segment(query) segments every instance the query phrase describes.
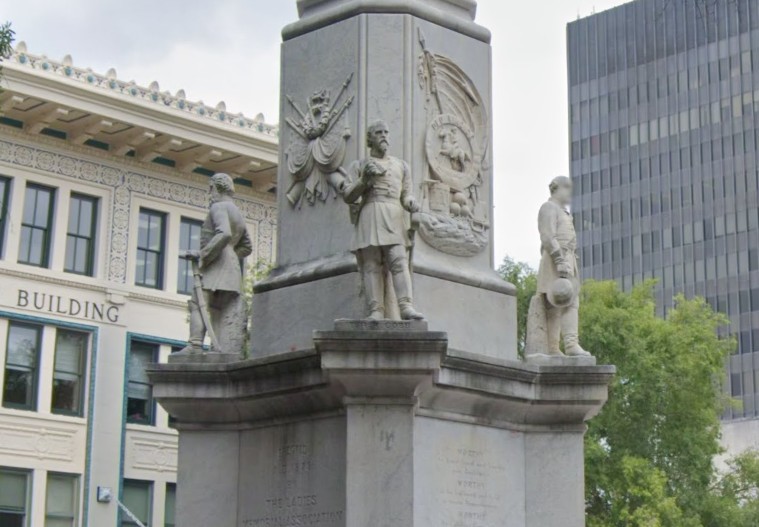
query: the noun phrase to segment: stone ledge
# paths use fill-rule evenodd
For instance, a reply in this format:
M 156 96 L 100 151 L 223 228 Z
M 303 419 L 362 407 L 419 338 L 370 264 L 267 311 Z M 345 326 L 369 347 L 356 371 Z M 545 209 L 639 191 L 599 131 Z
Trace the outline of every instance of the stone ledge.
M 169 355 L 168 362 L 174 364 L 224 364 L 241 361 L 242 359 L 241 355 L 236 353 L 228 353 L 206 352 L 195 353 L 189 352 L 177 352 Z
M 406 321 L 388 320 L 358 319 L 339 319 L 335 320 L 334 331 L 362 332 L 367 331 L 390 332 L 390 333 L 415 331 L 424 332 L 428 332 L 428 324 L 426 320 L 410 320 Z
M 533 364 L 543 366 L 560 366 L 564 367 L 581 366 L 596 366 L 596 358 L 592 356 L 573 356 L 549 354 L 530 354 L 525 356 L 525 362 L 528 364 Z

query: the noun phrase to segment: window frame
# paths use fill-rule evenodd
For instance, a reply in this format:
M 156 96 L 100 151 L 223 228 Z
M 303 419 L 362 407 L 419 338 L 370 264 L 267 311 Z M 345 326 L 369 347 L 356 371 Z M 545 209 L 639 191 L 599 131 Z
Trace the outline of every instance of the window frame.
M 51 414 L 81 417 L 84 415 L 85 407 L 87 375 L 88 366 L 91 354 L 92 342 L 92 335 L 90 332 L 77 330 L 64 327 L 55 327 L 56 334 L 52 367 L 50 409 Z M 54 408 L 55 389 L 56 373 L 62 373 L 57 369 L 58 345 L 58 340 L 61 332 L 68 333 L 76 333 L 84 336 L 86 340 L 86 345 L 80 360 L 78 376 L 78 409 L 74 411 L 70 411 Z M 71 375 L 75 374 L 71 372 L 62 372 Z
M 164 510 L 164 527 L 176 527 L 176 502 L 177 484 L 173 482 L 167 482 L 165 487 Z M 174 523 L 167 523 L 168 500 L 170 495 L 173 495 L 174 505 L 173 515 L 174 519 Z
M 145 524 L 148 525 L 152 522 L 152 516 L 154 505 L 153 495 L 154 491 L 154 482 L 146 480 L 127 478 L 122 478 L 122 485 L 120 501 L 126 506 L 125 499 L 125 489 L 130 485 L 144 487 L 147 493 L 147 506 L 148 504 L 147 516 L 144 520 Z M 130 527 L 138 525 L 128 518 L 121 509 L 119 513 L 118 523 L 119 527 Z
M 21 264 L 42 268 L 50 268 L 50 262 L 51 248 L 54 237 L 53 231 L 54 227 L 54 221 L 56 208 L 57 188 L 30 181 L 27 181 L 25 188 L 24 199 L 24 206 L 22 212 L 21 227 L 19 237 L 19 251 L 17 261 Z M 49 192 L 50 196 L 50 205 L 47 212 L 47 217 L 46 226 L 42 228 L 36 225 L 24 223 L 24 216 L 26 215 L 27 195 L 31 188 L 39 193 L 40 191 Z M 25 229 L 38 230 L 43 230 L 43 244 L 41 262 L 39 263 L 27 260 L 31 252 L 31 240 L 27 254 L 27 259 L 22 259 L 22 248 L 24 244 L 24 235 Z M 33 216 L 36 216 L 37 204 L 37 198 L 35 200 Z
M 13 182 L 13 178 L 1 175 L 0 176 L 0 181 L 4 185 L 0 193 L 0 259 L 3 259 L 5 255 L 5 245 L 8 221 L 6 221 L 8 217 L 11 194 L 11 190 Z
M 64 256 L 64 272 L 86 276 L 94 276 L 95 266 L 95 259 L 97 239 L 98 223 L 100 208 L 100 197 L 77 192 L 71 192 L 69 198 L 69 222 L 66 233 L 66 252 Z M 90 219 L 90 230 L 89 237 L 76 233 L 71 232 L 72 227 L 70 223 L 71 206 L 74 200 L 89 201 L 92 205 L 92 216 Z M 82 271 L 68 268 L 67 264 L 69 255 L 68 248 L 68 240 L 73 237 L 77 240 L 86 240 L 88 243 L 86 258 L 86 269 Z M 81 219 L 81 207 L 78 214 Z M 76 256 L 73 260 L 76 261 Z
M 60 520 L 71 520 L 72 527 L 76 526 L 80 516 L 81 500 L 81 478 L 79 474 L 74 474 L 50 471 L 47 474 L 45 498 L 45 524 L 49 519 Z M 49 493 L 51 478 L 68 479 L 73 485 L 73 495 L 72 512 L 73 516 L 64 516 L 51 514 L 49 510 Z
M 136 286 L 159 290 L 164 289 L 165 275 L 165 261 L 167 248 L 166 246 L 168 214 L 146 207 L 140 207 L 138 212 L 137 235 L 137 243 L 135 257 L 135 278 L 134 282 Z M 155 218 L 160 218 L 161 223 L 159 249 L 158 251 L 145 247 L 140 246 L 139 226 L 143 213 Z M 141 252 L 148 254 L 157 254 L 157 271 L 155 279 L 155 285 L 151 285 L 145 282 L 145 274 L 143 271 L 143 278 L 141 282 L 137 269 L 140 261 L 146 262 L 145 254 L 141 256 Z
M 22 475 L 25 477 L 24 501 L 23 520 L 23 526 L 28 527 L 29 526 L 31 511 L 32 477 L 32 471 L 27 469 L 22 469 L 14 467 L 0 466 L 0 473 L 8 473 Z M 14 514 L 15 511 L 5 510 L 0 507 L 0 513 Z
M 4 374 L 2 398 L 2 407 L 11 409 L 31 411 L 38 411 L 39 399 L 40 361 L 43 342 L 44 326 L 40 324 L 21 322 L 13 320 L 8 321 L 6 340 L 6 353 L 4 367 Z M 8 380 L 7 370 L 12 369 L 23 372 L 22 365 L 14 364 L 15 368 L 9 368 L 9 360 L 10 356 L 9 347 L 9 342 L 13 326 L 34 330 L 37 336 L 35 350 L 35 365 L 31 370 L 32 376 L 31 397 L 30 405 L 24 404 L 10 403 L 6 401 L 6 388 Z
M 191 295 L 193 288 L 193 282 L 191 262 L 182 256 L 184 251 L 189 250 L 193 250 L 193 248 L 184 246 L 186 240 L 182 237 L 182 226 L 189 225 L 191 229 L 196 226 L 199 230 L 198 235 L 200 237 L 203 224 L 203 220 L 185 216 L 181 216 L 179 224 L 180 228 L 179 253 L 178 258 L 177 281 L 177 294 Z M 183 279 L 189 281 L 189 286 L 186 290 L 182 288 L 180 283 Z M 198 246 L 195 250 L 200 250 L 200 240 Z M 191 231 L 188 233 L 191 240 Z M 188 274 L 190 278 L 186 278 Z
M 135 345 L 141 345 L 152 348 L 152 362 L 157 364 L 160 354 L 160 345 L 152 342 L 133 337 L 129 341 L 129 349 L 126 376 L 125 409 L 124 419 L 126 424 L 145 426 L 156 426 L 156 419 L 157 407 L 155 399 L 153 395 L 152 385 L 148 382 L 132 380 L 132 374 L 130 370 L 133 362 L 133 356 L 135 352 Z M 144 420 L 131 420 L 129 412 L 130 389 L 132 385 L 147 386 L 149 391 L 146 407 L 148 411 L 148 417 Z

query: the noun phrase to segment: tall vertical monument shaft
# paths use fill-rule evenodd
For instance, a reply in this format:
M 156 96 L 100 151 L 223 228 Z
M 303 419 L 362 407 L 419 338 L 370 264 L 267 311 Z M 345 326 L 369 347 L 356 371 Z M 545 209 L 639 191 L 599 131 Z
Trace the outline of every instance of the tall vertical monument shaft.
M 491 51 L 488 31 L 473 22 L 477 4 L 472 0 L 363 1 L 343 0 L 302 0 L 297 3 L 301 19 L 283 30 L 281 82 L 281 152 L 279 176 L 278 266 L 269 279 L 257 287 L 253 315 L 252 355 L 257 356 L 310 347 L 313 330 L 328 327 L 334 319 L 365 317 L 365 303 L 355 258 L 351 252 L 354 228 L 350 209 L 340 195 L 340 183 L 351 178 L 349 167 L 354 162 L 367 157 L 366 131 L 369 123 L 382 118 L 391 133 L 389 154 L 408 162 L 412 181 L 412 190 L 422 210 L 413 216 L 414 240 L 412 255 L 414 294 L 418 309 L 426 315 L 432 329 L 447 330 L 452 348 L 465 349 L 475 345 L 483 354 L 504 358 L 516 358 L 514 289 L 493 272 L 492 227 Z M 289 325 L 288 332 L 280 332 L 282 322 Z

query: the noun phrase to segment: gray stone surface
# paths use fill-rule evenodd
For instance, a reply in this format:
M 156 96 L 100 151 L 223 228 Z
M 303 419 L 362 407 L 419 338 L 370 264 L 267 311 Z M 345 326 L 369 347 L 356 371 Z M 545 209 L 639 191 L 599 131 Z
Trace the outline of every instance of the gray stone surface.
M 526 496 L 525 507 L 525 527 L 546 527 L 550 526 L 573 527 L 585 527 L 583 430 L 576 431 L 535 431 L 525 435 L 525 474 L 524 491 Z
M 313 330 L 333 327 L 334 321 L 340 319 L 360 319 L 365 316 L 364 299 L 359 296 L 360 282 L 357 272 L 300 282 L 292 286 L 256 293 L 254 299 L 251 340 L 251 356 L 256 357 L 312 348 Z M 488 283 L 480 283 L 478 287 L 432 276 L 416 273 L 414 277 L 415 305 L 426 315 L 430 330 L 448 332 L 450 348 L 461 350 L 476 349 L 478 353 L 494 358 L 517 360 L 516 337 L 516 298 L 510 294 L 492 290 Z M 511 286 L 499 278 L 495 285 Z
M 524 433 L 517 431 L 421 416 L 417 422 L 415 437 L 415 472 L 424 476 L 416 480 L 417 494 L 415 521 L 414 525 L 442 526 L 447 525 L 464 525 L 468 527 L 488 527 L 492 526 L 513 527 L 525 525 L 524 507 L 525 501 Z
M 591 356 L 574 356 L 558 355 L 542 353 L 533 353 L 525 356 L 525 361 L 531 364 L 541 365 L 562 366 L 596 366 L 596 358 Z
M 415 331 L 428 332 L 428 322 L 423 320 L 399 321 L 386 320 L 348 319 L 339 319 L 335 321 L 334 327 L 335 331 L 341 332 L 346 331 L 359 331 L 400 332 Z
M 366 138 L 369 156 L 352 164 L 342 189 L 343 198 L 351 209 L 351 221 L 354 225 L 352 248 L 362 280 L 362 293 L 365 298 L 367 318 L 377 320 L 390 319 L 413 320 L 423 320 L 424 316 L 414 309 L 410 258 L 414 246 L 410 215 L 419 211 L 419 205 L 413 192 L 410 170 L 407 162 L 387 154 L 390 143 L 390 131 L 384 120 L 375 120 L 368 126 Z
M 343 417 L 324 417 L 277 425 L 256 428 L 240 432 L 240 465 L 246 469 L 240 472 L 239 487 L 242 491 L 239 506 L 239 525 L 247 527 L 260 527 L 274 525 L 312 525 L 322 527 L 341 527 L 346 525 L 346 501 L 345 458 L 346 429 Z
M 417 236 L 413 256 L 414 306 L 428 318 L 431 328 L 447 330 L 454 348 L 472 347 L 494 357 L 516 358 L 516 318 L 513 288 L 493 272 L 492 229 L 487 226 L 492 205 L 492 145 L 483 139 L 491 137 L 491 51 L 486 39 L 473 38 L 465 28 L 473 28 L 474 2 L 463 0 L 390 1 L 313 1 L 300 4 L 302 19 L 286 31 L 282 52 L 282 91 L 281 122 L 297 117 L 285 94 L 301 105 L 315 92 L 328 88 L 335 92 L 347 78 L 352 78 L 346 93 L 356 97 L 335 127 L 353 132 L 346 145 L 343 168 L 366 156 L 365 136 L 368 124 L 379 117 L 385 119 L 393 135 L 389 155 L 408 161 L 414 191 L 424 208 L 423 183 L 430 178 L 428 139 L 444 140 L 428 130 L 428 124 L 438 111 L 418 73 L 425 49 L 451 71 L 460 70 L 467 84 L 478 93 L 474 114 L 479 116 L 473 150 L 464 154 L 482 162 L 475 215 L 485 244 L 465 257 L 440 249 L 450 246 L 450 240 L 435 246 L 434 229 Z M 279 194 L 277 267 L 268 279 L 256 286 L 252 317 L 251 356 L 258 356 L 308 348 L 312 331 L 330 327 L 336 318 L 364 318 L 364 298 L 357 297 L 360 287 L 352 254 L 353 229 L 347 208 L 336 195 L 312 206 L 293 207 L 284 191 Z M 292 180 L 285 153 L 297 134 L 291 127 L 282 128 L 279 188 L 288 189 Z M 469 225 L 466 210 L 459 207 L 454 223 Z M 450 132 L 461 123 L 454 119 L 440 125 Z M 466 322 L 468 313 L 478 313 L 480 324 Z M 450 199 L 460 204 L 462 192 L 450 192 Z M 430 12 L 447 22 L 431 22 Z M 455 96 L 464 88 L 460 86 L 450 92 Z M 290 331 L 280 331 L 285 323 Z M 465 146 L 461 135 L 459 145 Z
M 413 330 L 322 330 L 314 335 L 315 349 L 216 365 L 177 363 L 153 365 L 149 372 L 156 398 L 180 422 L 180 504 L 184 527 L 290 525 L 298 522 L 331 527 L 378 525 L 432 527 L 443 525 L 564 527 L 582 525 L 584 517 L 582 444 L 585 421 L 595 415 L 604 403 L 614 368 L 610 366 L 539 365 L 449 350 L 445 333 Z M 219 514 L 219 521 L 209 519 L 211 513 Z
M 210 178 L 209 211 L 201 227 L 199 251 L 186 251 L 185 257 L 192 261 L 194 286 L 191 299 L 188 303 L 190 328 L 189 342 L 183 351 L 187 353 L 202 353 L 205 336 L 209 337 L 212 351 L 218 353 L 235 353 L 239 356 L 244 347 L 247 315 L 242 290 L 243 260 L 252 253 L 251 240 L 242 214 L 233 200 L 234 194 L 234 182 L 228 174 L 218 173 Z
M 178 472 L 177 477 L 182 489 L 177 495 L 176 516 L 177 525 L 192 527 L 210 526 L 219 527 L 239 527 L 237 510 L 239 493 L 238 480 L 240 472 L 240 435 L 237 431 L 203 430 L 184 430 L 179 438 Z
M 558 176 L 552 180 L 549 186 L 551 194 L 549 200 L 542 205 L 538 214 L 538 229 L 541 246 L 541 259 L 537 276 L 537 293 L 530 302 L 528 316 L 525 355 L 544 353 L 556 356 L 566 355 L 579 357 L 591 355 L 581 347 L 579 340 L 579 317 L 580 279 L 576 252 L 577 240 L 572 217 L 568 208 L 571 204 L 573 192 L 571 180 L 565 176 Z M 560 340 L 563 339 L 563 354 L 560 346 Z
M 172 353 L 168 358 L 168 362 L 173 363 L 200 364 L 215 364 L 239 361 L 242 357 L 237 353 L 197 352 L 193 352 L 179 351 L 181 352 Z
M 475 0 L 322 0 L 298 0 L 298 11 L 302 19 L 286 27 L 283 31 L 283 39 L 288 40 L 351 17 L 365 13 L 391 13 L 412 15 L 484 42 L 489 42 L 491 37 L 490 32 L 485 28 L 474 23 L 476 8 Z

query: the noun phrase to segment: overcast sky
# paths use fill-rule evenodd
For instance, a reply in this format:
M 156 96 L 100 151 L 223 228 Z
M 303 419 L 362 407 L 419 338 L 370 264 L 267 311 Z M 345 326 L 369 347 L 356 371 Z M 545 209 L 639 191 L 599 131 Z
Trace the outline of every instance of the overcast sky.
M 295 0 L 217 0 L 209 3 L 196 0 L 133 0 L 126 2 L 111 0 L 0 0 L 0 18 L 12 21 L 18 39 L 26 42 L 30 53 L 43 54 L 57 61 L 71 53 L 75 65 L 103 73 L 113 66 L 122 80 L 133 80 L 144 86 L 157 79 L 161 89 L 173 93 L 184 88 L 188 98 L 214 105 L 223 99 L 228 110 L 252 117 L 261 112 L 269 123 L 278 121 L 279 59 L 280 28 L 296 18 Z M 572 19 L 624 3 L 620 0 L 480 0 L 477 21 L 493 31 L 494 93 L 495 262 L 508 255 L 536 266 L 540 256 L 536 222 L 537 209 L 547 196 L 547 184 L 553 176 L 568 173 L 565 25 Z

